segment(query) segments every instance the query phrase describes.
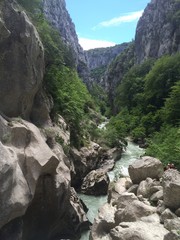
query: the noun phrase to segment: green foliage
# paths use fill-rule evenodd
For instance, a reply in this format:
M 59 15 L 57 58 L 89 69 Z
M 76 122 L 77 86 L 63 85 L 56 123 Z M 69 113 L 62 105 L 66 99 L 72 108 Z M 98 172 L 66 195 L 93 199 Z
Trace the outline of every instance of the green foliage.
M 107 66 L 101 66 L 101 67 L 93 69 L 92 71 L 91 69 L 91 77 L 94 79 L 99 80 L 104 74 L 106 70 Z
M 116 91 L 117 86 L 122 83 L 122 79 L 124 75 L 134 64 L 134 42 L 132 42 L 125 50 L 112 61 L 108 69 L 108 80 L 110 87 L 108 97 L 108 101 L 109 99 L 111 109 L 113 114 L 118 114 L 116 113 L 120 110 L 118 104 L 113 101 L 115 101 L 114 97 L 117 95 L 115 90 L 115 94 L 114 92 L 114 88 Z
M 63 66 L 59 68 L 53 65 L 48 70 L 45 77 L 46 86 L 49 92 L 53 96 L 54 102 L 54 113 L 60 113 L 66 120 L 70 127 L 70 134 L 71 132 L 70 139 L 71 143 L 77 147 L 79 147 L 83 144 L 82 140 L 83 136 L 83 131 L 81 123 L 86 114 L 85 113 L 90 105 L 92 107 L 92 100 L 90 96 L 86 87 L 78 77 L 76 71 L 71 70 L 67 67 Z
M 33 13 L 36 11 L 41 9 L 42 0 L 18 0 L 18 3 L 26 9 L 26 11 Z
M 97 83 L 93 83 L 91 89 L 91 91 L 90 91 L 96 104 L 99 108 L 101 113 L 104 115 L 106 115 L 107 111 L 108 103 L 108 99 L 107 94 L 103 88 L 99 85 Z
M 154 106 L 158 109 L 162 107 L 164 104 L 165 99 L 167 98 L 170 92 L 171 88 L 180 78 L 180 67 L 179 69 L 180 63 L 180 54 L 177 54 L 173 56 L 165 56 L 156 61 L 156 62 L 152 69 L 146 77 L 145 89 L 146 103 Z
M 127 107 L 129 110 L 139 105 L 143 105 L 144 99 L 144 94 L 143 96 L 145 82 L 145 78 L 146 74 L 150 71 L 153 65 L 154 61 L 153 59 L 149 59 L 142 64 L 140 65 L 136 65 L 131 68 L 124 77 L 121 84 L 119 86 L 117 90 L 116 104 L 122 107 Z
M 166 165 L 171 162 L 172 163 L 179 169 L 180 169 L 180 128 L 176 127 L 173 127 L 169 125 L 165 126 L 163 126 L 160 132 L 156 132 L 153 137 L 149 142 L 149 146 L 147 150 L 146 149 L 146 154 L 149 155 L 156 157 L 157 157 Z
M 59 32 L 50 25 L 45 18 L 41 8 L 42 0 L 18 0 L 22 7 L 25 8 L 36 27 L 40 36 L 42 42 L 45 50 L 45 66 L 44 87 L 47 93 L 51 94 L 53 98 L 54 102 L 54 107 L 52 111 L 51 116 L 55 118 L 57 113 L 61 114 L 69 125 L 70 129 L 70 143 L 78 148 L 84 144 L 84 133 L 86 130 L 86 126 L 83 126 L 84 119 L 88 118 L 89 107 L 90 108 L 94 107 L 94 103 L 86 87 L 79 78 L 75 69 L 75 62 L 72 49 L 63 42 L 59 33 Z M 62 144 L 61 139 L 56 139 Z
M 154 62 L 154 60 L 149 60 L 140 65 L 133 66 L 124 77 L 118 89 L 118 93 L 116 98 L 116 102 L 121 108 L 121 112 L 114 117 L 110 121 L 111 128 L 119 132 L 121 131 L 122 135 L 131 135 L 135 141 L 139 139 L 149 138 L 149 147 L 147 150 L 146 154 L 159 158 L 165 165 L 169 162 L 175 163 L 173 164 L 180 169 L 180 129 L 179 130 L 180 119 L 180 54 L 169 56 L 165 56 Z M 124 132 L 120 129 L 123 125 Z
M 170 95 L 169 96 L 166 100 L 165 102 L 165 106 L 163 110 L 164 112 L 165 119 L 167 123 L 171 123 L 175 125 L 179 124 L 180 122 L 180 79 L 171 89 Z

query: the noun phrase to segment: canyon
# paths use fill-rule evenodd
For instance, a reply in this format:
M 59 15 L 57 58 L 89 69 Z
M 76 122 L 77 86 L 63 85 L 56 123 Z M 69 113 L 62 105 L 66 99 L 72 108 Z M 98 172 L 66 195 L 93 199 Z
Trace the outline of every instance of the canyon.
M 180 205 L 179 173 L 176 169 L 163 172 L 163 167 L 161 163 L 152 159 L 152 172 L 148 169 L 145 175 L 146 162 L 144 158 L 144 165 L 136 167 L 130 172 L 131 179 L 119 180 L 110 190 L 108 172 L 114 167 L 116 160 L 120 159 L 122 154 L 126 147 L 126 142 L 120 142 L 120 146 L 107 148 L 98 143 L 92 141 L 89 136 L 90 142 L 78 148 L 70 144 L 72 136 L 72 122 L 63 118 L 56 109 L 56 98 L 50 93 L 46 84 L 47 70 L 51 62 L 47 57 L 47 47 L 43 42 L 40 32 L 41 24 L 49 29 L 55 29 L 54 36 L 58 33 L 59 41 L 64 48 L 59 56 L 60 60 L 63 51 L 67 50 L 64 55 L 71 58 L 69 60 L 52 65 L 65 72 L 76 71 L 78 75 L 86 85 L 91 93 L 94 82 L 106 92 L 112 108 L 115 113 L 114 101 L 116 94 L 116 89 L 125 74 L 133 65 L 142 63 L 148 58 L 158 58 L 166 54 L 172 54 L 180 52 L 180 26 L 177 22 L 180 5 L 179 1 L 171 0 L 152 0 L 148 5 L 138 23 L 134 42 L 125 43 L 109 48 L 84 51 L 79 44 L 75 27 L 67 10 L 65 0 L 43 0 L 33 13 L 26 8 L 26 2 L 13 0 L 1 0 L 0 5 L 0 162 L 0 240 L 39 240 L 80 239 L 81 233 L 89 229 L 91 225 L 86 215 L 87 210 L 76 191 L 80 190 L 86 194 L 99 195 L 108 193 L 109 202 L 103 206 L 93 224 L 90 239 L 128 239 L 135 236 L 133 232 L 135 228 L 140 229 L 141 236 L 137 240 L 152 239 L 156 232 L 161 240 L 180 239 L 178 234 L 180 213 L 179 214 Z M 90 121 L 92 125 L 97 127 L 103 118 L 90 108 L 92 104 L 87 103 L 82 114 L 89 113 L 92 117 Z M 95 79 L 91 72 L 99 69 L 103 70 Z M 144 237 L 149 226 L 153 229 L 150 235 Z M 37 19 L 32 17 L 41 11 L 43 11 Z M 72 70 L 68 65 L 67 61 L 72 62 Z M 51 48 L 56 52 L 56 48 L 52 43 Z M 135 180 L 137 176 L 143 176 L 140 180 Z M 157 206 L 149 206 L 152 201 Z M 135 172 L 142 168 L 143 172 Z M 130 236 L 124 238 L 127 232 Z M 83 128 L 80 122 L 79 128 Z M 128 206 L 126 201 L 132 204 Z M 30 5 L 35 3 L 30 1 Z M 73 123 L 77 120 L 73 118 Z

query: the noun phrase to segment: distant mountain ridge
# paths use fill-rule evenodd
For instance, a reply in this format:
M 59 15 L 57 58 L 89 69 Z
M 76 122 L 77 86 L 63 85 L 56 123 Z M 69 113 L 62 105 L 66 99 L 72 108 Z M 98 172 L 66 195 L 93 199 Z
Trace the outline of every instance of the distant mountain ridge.
M 123 44 L 119 44 L 112 47 L 102 48 L 98 48 L 85 51 L 87 58 L 88 65 L 90 69 L 91 70 L 104 66 L 106 66 L 118 55 L 128 46 L 128 43 L 121 43 Z

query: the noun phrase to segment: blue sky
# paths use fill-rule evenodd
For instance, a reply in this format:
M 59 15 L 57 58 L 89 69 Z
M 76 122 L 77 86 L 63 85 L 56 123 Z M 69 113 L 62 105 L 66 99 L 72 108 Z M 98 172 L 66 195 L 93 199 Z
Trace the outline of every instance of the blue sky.
M 91 48 L 112 46 L 119 43 L 128 42 L 134 39 L 136 26 L 139 19 L 144 9 L 151 0 L 66 0 L 66 6 L 76 27 L 76 31 L 78 35 L 80 43 L 85 50 Z

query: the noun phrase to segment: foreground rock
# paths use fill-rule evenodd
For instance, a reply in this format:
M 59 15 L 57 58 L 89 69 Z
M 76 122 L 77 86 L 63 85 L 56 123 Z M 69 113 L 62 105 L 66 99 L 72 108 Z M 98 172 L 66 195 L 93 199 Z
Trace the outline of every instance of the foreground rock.
M 108 193 L 108 203 L 112 202 L 118 199 L 119 195 L 120 197 L 122 193 L 126 191 L 131 187 L 132 183 L 130 178 L 129 177 L 125 177 L 123 178 L 119 178 L 116 182 L 112 182 L 109 186 Z
M 70 157 L 72 165 L 71 178 L 72 176 L 72 186 L 76 188 L 80 188 L 82 184 L 84 178 L 87 174 L 93 170 L 100 169 L 105 173 L 109 171 L 114 167 L 115 161 L 120 156 L 122 152 L 122 148 L 108 150 L 101 147 L 97 143 L 91 142 L 89 146 L 87 147 L 82 147 L 79 151 L 73 147 L 70 151 Z
M 101 170 L 93 170 L 84 178 L 83 183 L 81 187 L 81 192 L 85 194 L 92 195 L 96 195 L 94 196 L 101 195 L 106 195 L 108 190 L 108 186 L 110 181 L 108 175 L 108 174 Z
M 108 239 L 109 239 L 107 234 L 111 231 L 110 230 L 116 226 L 115 222 L 114 215 L 116 211 L 116 208 L 108 204 L 106 204 L 99 209 L 99 214 L 97 218 L 95 218 L 90 235 L 90 240 L 101 239 L 104 237 L 105 237 L 104 239 Z
M 52 239 L 56 236 L 61 237 L 79 235 L 82 229 L 87 229 L 89 224 L 79 200 L 74 190 L 70 186 L 70 171 L 64 163 L 63 156 L 57 146 L 52 151 L 47 145 L 38 128 L 32 124 L 19 118 L 8 122 L 1 117 L 0 118 L 0 153 L 1 158 L 0 165 L 0 180 L 1 184 L 0 193 L 0 239 L 6 240 L 11 239 L 14 233 L 14 240 L 19 236 L 19 240 L 26 239 L 26 240 L 37 239 Z M 70 231 L 68 225 L 72 225 Z
M 179 172 L 176 170 L 170 170 L 166 171 L 161 179 L 158 178 L 162 175 L 162 165 L 157 159 L 146 157 L 144 159 L 139 159 L 130 167 L 131 179 L 133 182 L 139 184 L 134 184 L 127 178 L 122 178 L 111 184 L 108 197 L 108 205 L 107 203 L 99 210 L 99 214 L 96 218 L 91 230 L 90 240 L 97 240 L 95 239 L 104 240 L 150 240 L 154 239 L 161 240 L 180 240 L 180 235 L 179 231 L 180 227 L 179 208 L 179 199 L 180 189 L 178 188 L 179 184 Z M 150 176 L 154 176 L 153 180 Z M 170 185 L 172 189 L 170 190 Z
M 110 235 L 112 239 L 113 240 L 128 240 L 132 239 L 143 240 L 151 240 L 155 239 L 158 240 L 162 240 L 164 237 L 168 232 L 163 226 L 156 223 L 150 223 L 148 224 L 144 222 L 140 221 L 136 222 L 126 222 L 122 223 L 118 226 L 110 231 Z
M 147 156 L 146 156 L 137 160 L 132 164 L 130 165 L 128 169 L 129 173 L 131 179 L 134 184 L 138 184 L 143 180 L 145 180 L 149 177 L 153 179 L 159 179 L 163 174 L 163 167 L 162 163 L 158 159 Z
M 48 174 L 52 175 L 56 173 L 56 169 L 59 163 L 59 160 L 46 144 L 39 131 L 33 124 L 27 122 L 22 120 L 19 122 L 13 122 L 11 127 L 8 126 L 8 122 L 0 117 L 0 136 L 1 140 L 0 145 L 1 158 L 0 165 L 0 178 L 1 182 L 0 195 L 0 213 L 1 211 L 0 220 L 0 228 L 11 220 L 20 216 L 24 215 L 25 212 L 35 193 L 36 185 L 39 177 L 44 174 Z
M 180 172 L 179 172 L 176 170 L 171 169 L 166 171 L 165 172 L 163 175 L 163 182 L 164 200 L 164 204 L 168 207 L 173 209 L 176 210 L 179 208 L 180 208 Z

